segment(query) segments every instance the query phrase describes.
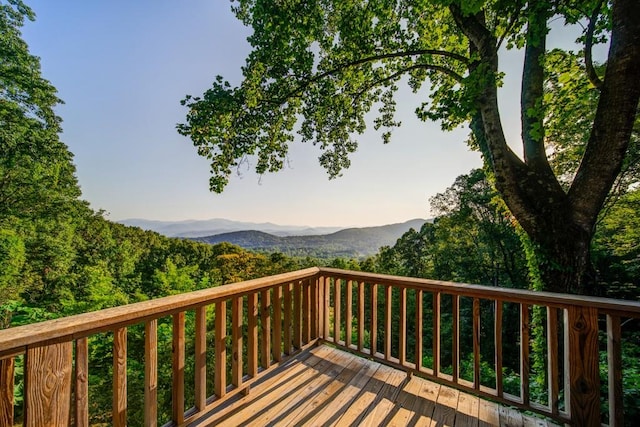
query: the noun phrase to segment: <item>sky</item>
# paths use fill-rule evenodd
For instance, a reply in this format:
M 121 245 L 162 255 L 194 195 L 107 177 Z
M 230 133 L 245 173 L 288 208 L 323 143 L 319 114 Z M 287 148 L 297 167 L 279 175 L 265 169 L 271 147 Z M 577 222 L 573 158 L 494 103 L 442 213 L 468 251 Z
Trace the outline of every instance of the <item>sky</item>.
M 256 176 L 251 167 L 234 176 L 222 195 L 208 192 L 209 168 L 207 160 L 199 157 L 190 140 L 177 134 L 174 125 L 185 121 L 186 109 L 179 104 L 186 94 L 201 95 L 219 73 L 233 84 L 241 82 L 241 68 L 250 48 L 245 38 L 251 33 L 230 12 L 230 2 L 221 0 L 192 0 L 188 2 L 161 0 L 120 0 L 98 1 L 64 0 L 26 0 L 38 17 L 24 26 L 23 35 L 34 55 L 40 56 L 43 74 L 57 88 L 64 103 L 57 110 L 63 121 L 62 139 L 73 153 L 83 197 L 93 209 L 106 211 L 107 218 L 115 221 L 131 218 L 170 220 L 225 218 L 230 220 L 313 226 L 372 226 L 430 217 L 429 198 L 449 187 L 458 176 L 482 165 L 480 155 L 466 147 L 467 128 L 444 133 L 437 123 L 420 122 L 412 112 L 424 99 L 404 89 L 398 97 L 398 116 L 404 124 L 394 132 L 391 143 L 384 146 L 380 134 L 372 130 L 358 137 L 359 149 L 351 158 L 353 164 L 341 177 L 331 181 L 317 160 L 320 151 L 311 144 L 294 143 L 290 149 L 288 166 L 279 173 Z M 507 137 L 515 148 L 519 142 L 518 84 L 521 71 L 521 55 L 517 51 L 501 58 L 501 69 L 506 72 L 505 85 L 499 94 Z

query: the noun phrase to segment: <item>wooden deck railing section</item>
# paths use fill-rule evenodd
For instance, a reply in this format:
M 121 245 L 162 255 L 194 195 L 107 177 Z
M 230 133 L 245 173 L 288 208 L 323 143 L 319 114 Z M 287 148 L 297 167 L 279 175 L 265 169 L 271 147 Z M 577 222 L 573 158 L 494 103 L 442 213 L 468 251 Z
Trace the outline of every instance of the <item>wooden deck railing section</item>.
M 448 385 L 541 414 L 574 425 L 600 426 L 599 322 L 606 322 L 609 425 L 623 425 L 621 349 L 621 323 L 624 318 L 640 318 L 640 303 L 397 277 L 323 268 L 313 268 L 0 331 L 0 426 L 13 426 L 15 358 L 24 354 L 24 426 L 89 425 L 89 337 L 108 331 L 113 334 L 113 426 L 124 426 L 127 422 L 127 328 L 144 324 L 144 425 L 154 426 L 158 421 L 158 322 L 168 317 L 172 319 L 172 373 L 171 425 L 184 425 L 206 416 L 235 394 L 248 393 L 252 384 L 296 353 L 321 340 Z M 531 397 L 531 339 L 542 334 L 546 360 L 545 403 Z M 193 340 L 194 407 L 185 409 L 185 340 Z M 514 360 L 504 360 L 504 338 L 518 342 L 517 371 L 504 373 L 503 367 L 514 366 Z M 194 313 L 194 337 L 185 337 L 185 315 Z M 480 375 L 486 364 L 494 374 L 490 381 Z M 214 360 L 215 372 L 207 372 L 207 357 Z M 207 335 L 214 335 L 213 348 L 208 348 Z M 213 391 L 206 385 L 213 374 Z M 518 322 L 511 322 L 515 312 Z

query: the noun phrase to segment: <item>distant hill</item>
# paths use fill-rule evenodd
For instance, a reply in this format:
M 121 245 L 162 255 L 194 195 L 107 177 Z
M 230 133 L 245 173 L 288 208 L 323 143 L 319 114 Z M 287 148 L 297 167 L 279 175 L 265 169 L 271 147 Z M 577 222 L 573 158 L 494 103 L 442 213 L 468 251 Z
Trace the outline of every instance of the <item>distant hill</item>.
M 342 229 L 344 227 L 316 227 L 279 225 L 271 223 L 262 223 L 242 222 L 216 218 L 218 219 L 200 220 L 170 221 L 161 221 L 141 219 L 129 219 L 117 221 L 125 225 L 138 227 L 147 230 L 155 231 L 168 237 L 195 237 L 208 236 L 247 230 L 257 230 L 277 236 L 308 235 L 316 235 L 332 233 Z
M 345 257 L 354 258 L 366 257 L 377 253 L 381 246 L 392 245 L 406 232 L 412 228 L 419 230 L 427 220 L 421 219 L 414 219 L 407 222 L 374 227 L 356 228 L 350 228 L 323 235 L 279 236 L 257 230 L 240 231 L 195 238 L 193 240 L 214 244 L 224 242 L 228 242 L 252 250 L 270 252 L 280 252 L 293 256 L 311 256 L 323 258 Z

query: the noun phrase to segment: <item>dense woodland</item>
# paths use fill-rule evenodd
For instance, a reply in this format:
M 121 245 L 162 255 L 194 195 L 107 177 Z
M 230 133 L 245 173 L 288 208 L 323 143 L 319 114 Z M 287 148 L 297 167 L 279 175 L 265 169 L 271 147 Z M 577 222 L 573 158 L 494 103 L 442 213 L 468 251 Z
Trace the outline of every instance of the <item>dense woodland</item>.
M 107 221 L 103 212 L 95 212 L 84 202 L 76 179 L 72 153 L 60 139 L 61 121 L 54 110 L 59 101 L 54 86 L 41 75 L 38 58 L 31 55 L 19 32 L 25 20 L 35 16 L 21 1 L 0 2 L 0 125 L 0 329 L 283 272 L 320 264 L 342 268 L 506 287 L 538 289 L 542 287 L 536 252 L 494 186 L 494 173 L 480 168 L 458 178 L 449 188 L 432 199 L 432 208 L 439 215 L 419 230 L 409 230 L 395 245 L 381 248 L 377 255 L 364 259 L 293 258 L 279 253 L 256 253 L 225 243 L 213 245 L 173 238 Z M 637 118 L 625 167 L 598 218 L 590 250 L 598 295 L 640 300 L 640 195 L 637 159 L 639 123 Z M 105 334 L 91 340 L 91 369 L 92 421 L 109 423 L 110 407 L 111 336 Z M 624 383 L 627 419 L 633 419 L 640 396 L 640 333 L 637 321 L 624 324 Z M 568 74 L 579 72 L 580 63 L 575 57 L 558 53 L 547 65 L 551 90 L 577 105 L 576 114 L 581 115 L 597 102 L 592 92 L 562 86 Z M 552 166 L 560 177 L 574 174 L 585 144 L 575 143 L 582 131 L 579 121 L 568 121 L 563 111 L 562 123 L 576 123 L 570 138 L 556 126 L 558 146 Z M 130 349 L 129 380 L 132 394 L 142 386 L 142 328 L 129 331 Z M 170 400 L 169 378 L 170 362 L 160 360 L 161 400 Z M 159 333 L 163 357 L 170 358 L 170 324 L 160 324 Z M 141 419 L 141 399 L 129 401 L 131 423 Z M 483 381 L 496 374 L 483 365 Z M 18 380 L 16 394 L 19 409 L 22 383 Z

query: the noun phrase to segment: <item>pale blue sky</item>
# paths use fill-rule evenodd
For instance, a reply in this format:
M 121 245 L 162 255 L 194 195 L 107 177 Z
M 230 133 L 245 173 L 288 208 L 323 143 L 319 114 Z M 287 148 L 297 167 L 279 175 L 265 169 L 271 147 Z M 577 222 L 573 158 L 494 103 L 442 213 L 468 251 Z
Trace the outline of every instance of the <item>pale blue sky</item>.
M 250 33 L 231 15 L 229 2 L 221 0 L 193 0 L 186 2 L 162 0 L 127 1 L 31 0 L 29 4 L 37 14 L 36 22 L 26 24 L 23 34 L 33 53 L 41 57 L 43 73 L 59 90 L 59 96 L 66 102 L 59 109 L 64 129 L 62 138 L 73 153 L 83 196 L 94 209 L 104 209 L 112 220 L 135 218 L 166 220 L 225 218 L 235 220 L 318 226 L 358 226 L 379 225 L 430 216 L 428 199 L 452 184 L 457 176 L 481 165 L 480 154 L 470 151 L 464 143 L 467 129 L 443 134 L 437 124 L 419 122 L 412 113 L 422 99 L 406 91 L 400 95 L 399 113 L 404 125 L 395 132 L 391 144 L 383 145 L 378 134 L 372 131 L 359 138 L 360 149 L 352 158 L 352 167 L 340 178 L 329 181 L 323 168 L 317 162 L 319 151 L 310 144 L 294 144 L 290 152 L 290 167 L 279 173 L 257 177 L 250 168 L 240 176 L 234 176 L 222 196 L 208 192 L 208 163 L 198 156 L 190 141 L 176 133 L 175 124 L 183 121 L 186 109 L 178 103 L 187 94 L 200 95 L 219 73 L 233 83 L 239 83 L 241 66 L 248 51 L 246 36 Z M 501 67 L 507 72 L 505 89 L 501 91 L 504 124 L 511 142 L 519 143 L 518 85 L 521 63 L 517 53 L 502 59 Z

